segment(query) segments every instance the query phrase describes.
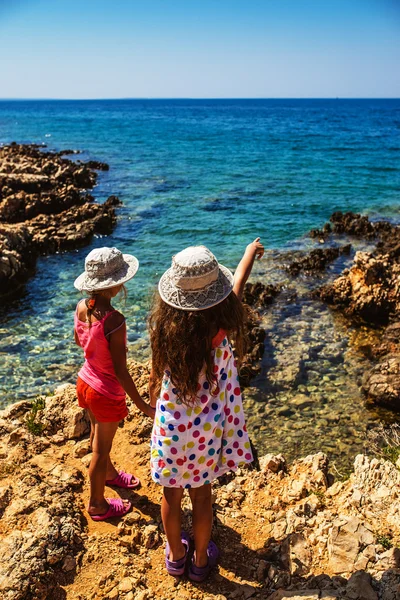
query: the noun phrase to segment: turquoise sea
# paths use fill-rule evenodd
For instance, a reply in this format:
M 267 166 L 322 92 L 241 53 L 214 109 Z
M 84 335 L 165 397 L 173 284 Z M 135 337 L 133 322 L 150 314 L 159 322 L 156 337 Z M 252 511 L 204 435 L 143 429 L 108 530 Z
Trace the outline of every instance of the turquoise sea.
M 278 280 L 280 253 L 308 247 L 311 243 L 304 235 L 312 228 L 321 226 L 335 210 L 351 210 L 398 220 L 399 214 L 400 163 L 400 100 L 130 100 L 76 101 L 0 101 L 0 143 L 17 142 L 45 143 L 50 150 L 77 149 L 83 152 L 78 158 L 104 161 L 110 164 L 109 172 L 99 174 L 98 184 L 93 193 L 100 203 L 113 193 L 119 196 L 124 205 L 118 210 L 118 224 L 111 237 L 94 239 L 90 246 L 75 252 L 40 258 L 35 275 L 18 298 L 0 307 L 0 387 L 2 404 L 50 390 L 59 382 L 73 381 L 82 356 L 72 342 L 73 311 L 79 296 L 73 289 L 73 280 L 83 269 L 85 256 L 91 248 L 103 245 L 115 246 L 138 257 L 142 268 L 128 287 L 127 306 L 119 305 L 128 317 L 130 349 L 141 358 L 146 352 L 146 314 L 157 279 L 170 263 L 171 255 L 190 244 L 206 244 L 222 263 L 234 269 L 247 243 L 259 235 L 268 250 L 265 261 L 257 266 L 257 277 Z M 283 322 L 278 319 L 276 324 L 278 334 Z M 343 263 L 332 267 L 339 272 Z

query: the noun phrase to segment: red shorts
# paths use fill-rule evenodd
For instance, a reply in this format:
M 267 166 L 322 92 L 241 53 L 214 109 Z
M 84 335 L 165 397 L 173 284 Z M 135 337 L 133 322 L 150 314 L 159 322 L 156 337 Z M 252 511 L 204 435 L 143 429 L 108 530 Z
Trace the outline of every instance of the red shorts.
M 122 400 L 113 400 L 99 393 L 90 386 L 79 377 L 78 377 L 76 390 L 77 388 L 78 403 L 80 407 L 90 410 L 98 422 L 116 422 L 120 421 L 126 417 L 128 413 L 125 398 Z

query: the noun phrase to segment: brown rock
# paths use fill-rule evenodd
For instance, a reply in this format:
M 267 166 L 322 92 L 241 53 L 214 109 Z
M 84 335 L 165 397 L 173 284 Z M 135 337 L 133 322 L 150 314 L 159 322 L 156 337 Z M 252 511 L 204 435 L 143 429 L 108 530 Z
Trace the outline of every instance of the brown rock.
M 359 571 L 352 574 L 348 582 L 346 589 L 346 597 L 350 600 L 378 600 L 378 595 L 373 589 L 371 585 L 371 576 L 367 573 L 363 571 Z
M 282 561 L 285 568 L 293 575 L 304 575 L 308 573 L 312 562 L 311 552 L 309 548 L 309 545 L 303 534 L 299 533 L 293 533 L 287 537 L 282 546 Z
M 366 395 L 377 404 L 390 407 L 395 410 L 400 410 L 400 355 L 388 355 L 383 358 L 369 371 L 365 373 L 362 384 L 362 388 Z
M 328 539 L 329 566 L 333 573 L 338 574 L 352 572 L 358 556 L 360 549 L 373 542 L 374 538 L 372 532 L 363 525 L 357 517 L 346 517 L 334 521 L 332 529 L 329 534 Z
M 97 175 L 93 168 L 104 170 L 107 166 L 103 163 L 80 164 L 61 157 L 61 153 L 45 152 L 42 147 L 16 144 L 0 147 L 0 243 L 0 294 L 11 293 L 32 273 L 38 255 L 73 249 L 86 244 L 92 237 L 94 233 L 109 234 L 116 222 L 115 207 L 120 201 L 112 195 L 104 204 L 95 204 L 91 195 L 84 191 L 93 187 L 97 179 Z
M 357 252 L 354 259 L 353 265 L 349 270 L 345 270 L 340 277 L 333 282 L 316 290 L 313 295 L 342 311 L 347 316 L 354 320 L 374 324 L 387 324 L 391 314 L 397 312 L 400 307 L 400 288 L 397 283 L 400 273 L 400 265 L 391 263 L 386 256 L 373 257 L 370 253 L 362 252 Z

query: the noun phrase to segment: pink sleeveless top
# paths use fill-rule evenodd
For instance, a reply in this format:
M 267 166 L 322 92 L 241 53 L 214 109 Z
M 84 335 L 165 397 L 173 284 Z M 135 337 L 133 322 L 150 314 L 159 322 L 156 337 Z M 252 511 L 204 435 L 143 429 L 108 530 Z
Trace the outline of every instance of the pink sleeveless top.
M 78 336 L 79 342 L 84 351 L 85 362 L 78 375 L 82 380 L 99 393 L 111 399 L 119 401 L 126 398 L 126 393 L 116 377 L 109 347 L 109 342 L 104 333 L 104 326 L 105 322 L 110 315 L 118 311 L 112 311 L 100 320 L 91 323 L 90 329 L 89 324 L 81 321 L 78 317 L 78 304 L 75 312 L 74 321 L 74 325 Z

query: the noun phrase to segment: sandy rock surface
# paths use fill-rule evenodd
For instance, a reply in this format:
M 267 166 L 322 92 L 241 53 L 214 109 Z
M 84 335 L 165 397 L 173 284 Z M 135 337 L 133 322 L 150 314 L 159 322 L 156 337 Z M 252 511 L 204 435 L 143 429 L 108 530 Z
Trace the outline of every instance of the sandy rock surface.
M 361 455 L 357 457 L 349 480 L 336 482 L 330 473 L 328 459 L 321 453 L 308 456 L 288 466 L 283 456 L 268 455 L 260 459 L 260 470 L 243 469 L 225 476 L 213 486 L 214 508 L 213 537 L 222 552 L 219 565 L 204 584 L 192 584 L 185 576 L 177 582 L 163 570 L 165 538 L 160 519 L 161 488 L 152 482 L 149 475 L 149 438 L 152 423 L 133 408 L 123 427 L 117 433 L 113 453 L 116 464 L 139 475 L 143 486 L 136 492 L 122 492 L 119 496 L 131 498 L 133 510 L 121 520 L 97 523 L 90 520 L 85 509 L 88 498 L 87 467 L 90 461 L 87 420 L 82 410 L 77 407 L 74 386 L 66 385 L 56 390 L 37 411 L 34 422 L 41 425 L 41 435 L 34 435 L 26 428 L 34 404 L 23 401 L 0 413 L 0 597 L 9 600 L 81 599 L 168 600 L 176 599 L 223 600 L 253 598 L 271 600 L 298 599 L 399 600 L 400 593 L 400 471 L 389 462 Z M 130 367 L 140 391 L 146 397 L 148 366 L 131 362 Z M 184 528 L 191 531 L 190 501 L 185 497 L 183 512 Z M 107 488 L 107 496 L 118 497 L 117 491 Z

